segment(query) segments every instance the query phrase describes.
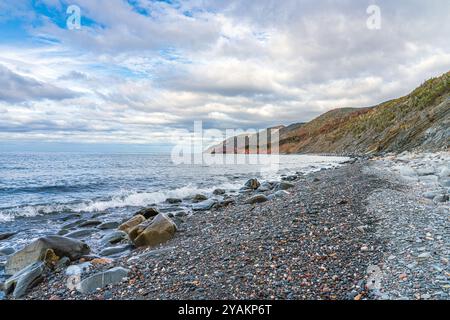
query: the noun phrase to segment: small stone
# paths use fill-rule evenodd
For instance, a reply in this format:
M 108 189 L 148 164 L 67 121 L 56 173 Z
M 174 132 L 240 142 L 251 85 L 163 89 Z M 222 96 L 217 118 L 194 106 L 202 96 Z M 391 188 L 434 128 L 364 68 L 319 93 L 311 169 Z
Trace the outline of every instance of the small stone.
M 417 258 L 420 260 L 426 260 L 430 258 L 431 257 L 431 253 L 427 252 L 423 252 L 425 253 L 421 253 L 420 256 L 419 254 Z

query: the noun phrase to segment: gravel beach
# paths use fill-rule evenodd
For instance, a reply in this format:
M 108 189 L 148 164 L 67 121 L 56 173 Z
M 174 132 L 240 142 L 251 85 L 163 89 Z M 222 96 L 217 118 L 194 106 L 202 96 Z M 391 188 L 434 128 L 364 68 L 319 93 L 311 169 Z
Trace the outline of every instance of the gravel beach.
M 413 160 L 392 158 L 361 160 L 333 169 L 325 170 L 291 179 L 294 187 L 271 196 L 270 191 L 242 193 L 233 198 L 234 203 L 209 210 L 196 212 L 192 216 L 175 218 L 178 229 L 173 239 L 156 248 L 134 249 L 115 259 L 98 258 L 89 262 L 87 258 L 77 262 L 81 273 L 78 280 L 118 267 L 127 271 L 123 281 L 95 290 L 82 293 L 69 283 L 73 280 L 65 268 L 46 272 L 42 281 L 27 294 L 24 299 L 234 299 L 348 299 L 353 300 L 376 299 L 448 299 L 449 283 L 448 255 L 449 251 L 449 224 L 448 197 L 441 202 L 424 198 L 423 193 L 429 191 L 434 185 L 420 183 L 419 174 L 414 182 L 395 166 L 400 163 L 402 168 Z M 448 173 L 438 176 L 448 164 L 448 153 L 438 156 L 435 171 L 437 185 L 447 178 Z M 270 200 L 249 204 L 248 198 L 265 193 Z M 421 157 L 417 162 L 430 160 Z

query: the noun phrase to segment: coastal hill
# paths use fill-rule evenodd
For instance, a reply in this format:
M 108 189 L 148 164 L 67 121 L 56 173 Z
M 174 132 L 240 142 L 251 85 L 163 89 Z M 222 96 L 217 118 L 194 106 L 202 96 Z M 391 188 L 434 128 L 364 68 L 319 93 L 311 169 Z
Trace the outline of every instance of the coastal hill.
M 384 152 L 400 152 L 408 150 L 436 150 L 448 148 L 450 139 L 450 71 L 439 77 L 428 80 L 409 94 L 403 97 L 385 102 L 373 107 L 361 108 L 342 108 L 329 111 L 305 124 L 299 123 L 288 126 L 279 126 L 280 143 L 279 152 L 284 154 L 295 153 L 312 153 L 365 154 Z M 207 149 L 206 153 L 223 153 L 225 143 L 226 153 L 243 153 L 248 152 L 248 146 L 240 145 L 234 149 L 229 147 L 235 139 L 231 138 Z

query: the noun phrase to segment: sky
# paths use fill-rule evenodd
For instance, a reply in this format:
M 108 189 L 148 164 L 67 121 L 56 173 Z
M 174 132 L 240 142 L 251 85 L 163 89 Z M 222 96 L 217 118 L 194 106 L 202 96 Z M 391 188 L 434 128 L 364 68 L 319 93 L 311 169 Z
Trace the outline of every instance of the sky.
M 308 121 L 329 110 L 341 107 L 366 107 L 407 94 L 427 79 L 450 70 L 450 0 L 351 1 L 311 0 L 229 0 L 214 1 L 198 0 L 177 1 L 123 0 L 0 0 L 0 150 L 43 149 L 83 149 L 85 144 L 96 150 L 120 148 L 134 150 L 133 145 L 158 147 L 177 143 L 187 130 L 192 132 L 195 121 L 203 121 L 204 129 L 260 129 L 277 125 Z M 67 10 L 72 4 L 80 8 L 80 28 L 73 28 L 73 14 Z M 378 25 L 368 24 L 368 19 L 378 18 L 369 8 L 374 5 L 379 9 Z

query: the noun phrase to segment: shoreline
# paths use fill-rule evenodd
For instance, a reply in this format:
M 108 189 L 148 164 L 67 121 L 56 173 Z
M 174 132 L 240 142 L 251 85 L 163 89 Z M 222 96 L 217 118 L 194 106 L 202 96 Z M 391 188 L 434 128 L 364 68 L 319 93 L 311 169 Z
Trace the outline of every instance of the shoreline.
M 410 210 L 417 210 L 419 190 L 417 186 L 395 180 L 389 166 L 393 160 L 376 158 L 372 160 L 358 159 L 340 167 L 308 174 L 290 182 L 296 185 L 286 195 L 258 204 L 242 204 L 252 194 L 240 194 L 230 206 L 195 213 L 188 218 L 182 217 L 177 218 L 178 229 L 174 238 L 156 248 L 135 249 L 124 257 L 90 264 L 89 269 L 81 274 L 81 278 L 116 267 L 130 269 L 126 281 L 86 294 L 67 288 L 67 276 L 63 270 L 47 272 L 41 283 L 27 294 L 23 299 L 265 299 L 437 299 L 448 299 L 448 261 L 444 260 L 448 249 L 448 208 L 431 224 L 425 209 L 421 210 L 423 217 L 417 221 L 407 218 Z M 432 243 L 419 242 L 420 254 L 416 252 L 417 246 L 405 247 L 402 241 L 390 235 L 390 231 L 401 230 L 417 222 L 418 226 L 424 224 L 442 226 Z M 437 277 L 437 284 L 423 271 L 434 267 L 437 273 L 428 273 L 432 277 Z M 430 251 L 434 254 L 424 260 L 417 256 Z M 434 206 L 436 210 L 443 210 L 440 205 L 425 203 L 425 208 Z M 404 205 L 404 196 L 409 194 L 409 200 Z M 401 216 L 405 221 L 392 219 Z M 428 244 L 436 246 L 427 249 Z M 407 257 L 401 257 L 405 250 Z M 415 266 L 409 260 L 417 261 Z M 396 209 L 393 205 L 402 205 Z M 405 262 L 410 268 L 404 267 Z

